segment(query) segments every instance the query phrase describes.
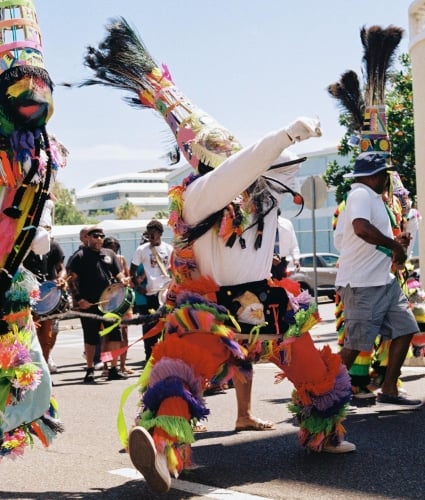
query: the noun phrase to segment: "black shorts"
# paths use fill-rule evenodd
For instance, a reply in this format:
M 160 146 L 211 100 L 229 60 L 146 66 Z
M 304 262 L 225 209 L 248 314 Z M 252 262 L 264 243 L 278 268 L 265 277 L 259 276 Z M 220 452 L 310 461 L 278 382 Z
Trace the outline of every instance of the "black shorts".
M 103 323 L 99 320 L 85 317 L 81 317 L 81 321 L 83 332 L 84 339 L 84 343 L 90 345 L 97 345 L 100 341 L 100 331 L 103 327 L 103 326 L 107 327 L 110 323 Z M 113 341 L 119 342 L 122 340 L 121 331 L 120 327 L 116 327 L 109 333 L 105 336 L 107 341 Z M 90 308 L 83 311 L 84 312 L 94 314 L 101 316 L 102 314 L 96 306 Z

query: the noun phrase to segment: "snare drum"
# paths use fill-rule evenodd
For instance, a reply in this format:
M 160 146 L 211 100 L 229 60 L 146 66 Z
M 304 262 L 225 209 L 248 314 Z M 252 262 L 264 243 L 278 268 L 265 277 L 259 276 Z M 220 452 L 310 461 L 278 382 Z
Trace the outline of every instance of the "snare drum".
M 134 304 L 135 296 L 133 288 L 126 287 L 120 283 L 114 283 L 107 287 L 102 294 L 99 300 L 99 308 L 103 313 L 110 312 L 123 316 Z
M 39 316 L 44 316 L 52 314 L 62 313 L 70 309 L 71 305 L 69 294 L 63 289 L 57 286 L 56 282 L 50 281 L 41 282 L 39 289 L 40 293 L 40 297 L 33 307 L 35 313 Z

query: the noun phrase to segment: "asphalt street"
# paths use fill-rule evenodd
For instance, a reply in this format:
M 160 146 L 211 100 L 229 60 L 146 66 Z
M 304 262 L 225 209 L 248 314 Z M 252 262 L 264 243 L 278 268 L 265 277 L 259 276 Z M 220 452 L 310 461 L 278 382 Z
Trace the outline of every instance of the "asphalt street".
M 144 355 L 142 342 L 136 343 L 129 351 L 129 366 L 138 372 L 126 380 L 108 382 L 97 373 L 98 385 L 83 385 L 84 367 L 82 335 L 79 320 L 62 321 L 54 356 L 60 371 L 53 375 L 54 391 L 66 430 L 47 450 L 37 441 L 32 449 L 27 449 L 23 458 L 13 461 L 4 459 L 0 464 L 0 499 L 144 499 L 166 498 L 171 500 L 186 499 L 294 500 L 303 499 L 421 499 L 425 498 L 424 457 L 425 409 L 410 411 L 378 412 L 374 405 L 350 410 L 345 423 L 348 439 L 357 444 L 357 451 L 346 455 L 307 453 L 297 443 L 297 429 L 287 408 L 293 386 L 287 381 L 275 384 L 276 367 L 268 363 L 255 365 L 253 414 L 276 422 L 276 431 L 234 433 L 235 411 L 235 396 L 232 388 L 206 398 L 212 413 L 206 422 L 207 432 L 196 434 L 197 440 L 193 447 L 193 468 L 173 482 L 169 494 L 159 496 L 152 493 L 123 450 L 116 429 L 117 412 L 123 390 L 136 383 Z M 318 307 L 323 321 L 310 332 L 318 348 L 328 343 L 335 349 L 336 336 L 333 318 L 333 304 L 321 302 Z M 424 397 L 425 364 L 411 363 L 403 367 L 402 379 L 405 388 L 412 397 Z M 136 388 L 131 394 L 124 408 L 128 426 L 133 423 L 138 397 Z M 137 340 L 141 334 L 140 326 L 130 326 L 130 340 Z

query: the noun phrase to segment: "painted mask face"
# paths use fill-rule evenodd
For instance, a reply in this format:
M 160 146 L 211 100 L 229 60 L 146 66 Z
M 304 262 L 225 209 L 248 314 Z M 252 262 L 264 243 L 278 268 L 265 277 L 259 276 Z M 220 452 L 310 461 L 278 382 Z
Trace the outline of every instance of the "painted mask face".
M 31 129 L 39 128 L 46 124 L 53 112 L 53 108 L 52 87 L 42 77 L 26 75 L 7 88 L 5 105 L 7 109 L 7 113 L 9 117 L 16 125 Z

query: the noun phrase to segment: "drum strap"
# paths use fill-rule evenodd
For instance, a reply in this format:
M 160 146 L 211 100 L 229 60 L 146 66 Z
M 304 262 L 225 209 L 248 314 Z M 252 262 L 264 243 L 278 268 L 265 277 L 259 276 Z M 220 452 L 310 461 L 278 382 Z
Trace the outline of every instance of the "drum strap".
M 161 271 L 163 275 L 168 277 L 169 275 L 165 267 L 164 263 L 161 258 L 156 248 L 152 245 L 151 246 L 151 250 Z

